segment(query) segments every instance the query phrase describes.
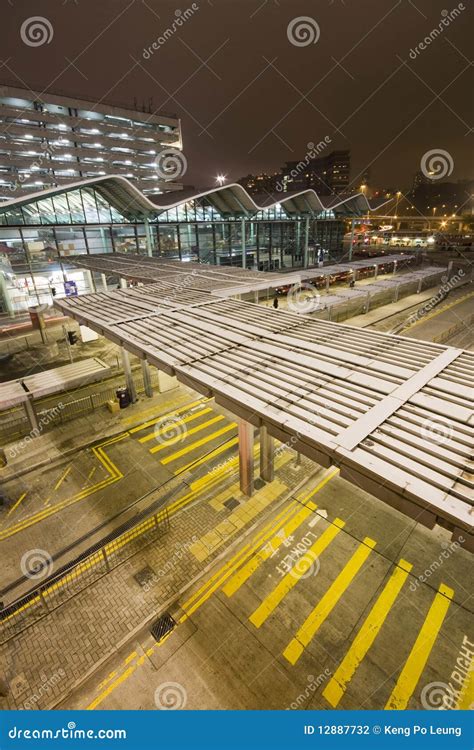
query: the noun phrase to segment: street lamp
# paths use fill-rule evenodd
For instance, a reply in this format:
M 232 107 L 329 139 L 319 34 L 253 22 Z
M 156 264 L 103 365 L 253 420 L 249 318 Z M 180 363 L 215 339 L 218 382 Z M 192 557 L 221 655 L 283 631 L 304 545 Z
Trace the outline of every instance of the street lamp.
M 227 178 L 226 175 L 222 174 L 218 174 L 216 178 L 216 183 L 221 186 L 225 184 Z

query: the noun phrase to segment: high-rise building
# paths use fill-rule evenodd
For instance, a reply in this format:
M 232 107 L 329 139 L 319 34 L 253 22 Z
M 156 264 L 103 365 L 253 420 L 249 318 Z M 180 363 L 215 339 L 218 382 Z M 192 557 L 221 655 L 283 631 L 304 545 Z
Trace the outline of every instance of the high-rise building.
M 321 195 L 339 194 L 348 192 L 350 176 L 350 151 L 346 150 L 334 151 L 325 156 L 312 159 L 308 156 L 299 161 L 288 161 L 281 168 L 280 172 L 269 175 L 265 173 L 254 175 L 248 175 L 239 181 L 250 193 L 255 194 L 300 191 L 311 188 Z
M 282 167 L 280 180 L 284 186 L 284 191 L 303 190 L 307 188 L 312 188 L 320 194 L 339 194 L 347 191 L 350 177 L 350 150 L 337 150 L 325 156 L 297 161 L 289 161 Z
M 181 189 L 186 162 L 182 154 L 182 141 L 180 121 L 176 116 L 150 113 L 127 108 L 51 94 L 41 94 L 9 86 L 0 86 L 0 200 L 6 200 L 36 191 L 63 185 L 84 179 L 106 175 L 123 175 L 143 192 L 150 195 Z M 164 157 L 171 149 L 171 158 Z

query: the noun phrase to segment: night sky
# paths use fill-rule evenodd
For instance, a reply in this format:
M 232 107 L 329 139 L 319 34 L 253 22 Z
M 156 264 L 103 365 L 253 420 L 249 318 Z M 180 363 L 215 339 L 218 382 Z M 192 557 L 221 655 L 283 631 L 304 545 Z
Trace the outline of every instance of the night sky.
M 352 185 L 360 185 L 362 173 L 370 166 L 373 185 L 407 190 L 424 154 L 433 149 L 447 150 L 455 163 L 451 181 L 472 177 L 472 65 L 469 59 L 472 24 L 472 2 L 465 0 L 460 16 L 451 21 L 423 52 L 410 54 L 440 23 L 459 3 L 442 0 L 247 0 L 198 0 L 189 18 L 146 60 L 143 53 L 192 3 L 148 0 L 2 0 L 0 82 L 130 106 L 136 101 L 154 110 L 177 114 L 182 120 L 184 150 L 189 166 L 183 182 L 200 186 L 213 185 L 219 172 L 232 181 L 250 172 L 275 171 L 286 161 L 305 157 L 308 142 L 316 143 L 329 136 L 331 149 L 352 149 Z M 51 42 L 35 47 L 24 44 L 19 34 L 23 21 L 33 15 L 48 18 L 54 32 Z M 298 46 L 288 39 L 288 24 L 301 16 L 309 16 L 315 43 Z

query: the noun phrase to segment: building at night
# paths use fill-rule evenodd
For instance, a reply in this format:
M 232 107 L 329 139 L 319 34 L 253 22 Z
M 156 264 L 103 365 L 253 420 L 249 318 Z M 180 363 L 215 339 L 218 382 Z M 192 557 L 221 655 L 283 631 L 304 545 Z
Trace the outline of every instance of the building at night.
M 35 92 L 9 86 L 0 86 L 0 201 L 44 189 L 67 185 L 78 180 L 110 175 L 121 175 L 132 182 L 145 194 L 152 195 L 181 188 L 180 178 L 185 170 L 180 156 L 182 147 L 181 125 L 178 118 L 67 97 Z M 160 156 L 171 149 L 176 158 L 166 164 Z M 176 177 L 168 169 L 175 167 Z
M 280 172 L 269 175 L 265 173 L 257 175 L 248 175 L 239 181 L 249 192 L 256 195 L 269 192 L 285 192 L 313 189 L 320 195 L 341 195 L 348 192 L 350 177 L 350 150 L 345 150 L 333 151 L 327 155 L 314 158 L 307 156 L 299 161 L 288 161 L 281 167 Z
M 258 201 L 239 184 L 231 184 L 199 192 L 188 190 L 166 193 L 151 200 L 122 175 L 94 178 L 13 198 L 0 204 L 0 288 L 3 312 L 20 312 L 35 304 L 49 304 L 53 296 L 65 296 L 65 281 L 75 281 L 82 291 L 88 290 L 83 271 L 68 265 L 68 256 L 86 253 L 128 252 L 222 266 L 229 265 L 272 271 L 312 266 L 328 258 L 341 257 L 346 219 L 364 215 L 370 206 L 362 193 L 343 198 L 317 195 L 313 190 L 292 193 L 268 195 Z

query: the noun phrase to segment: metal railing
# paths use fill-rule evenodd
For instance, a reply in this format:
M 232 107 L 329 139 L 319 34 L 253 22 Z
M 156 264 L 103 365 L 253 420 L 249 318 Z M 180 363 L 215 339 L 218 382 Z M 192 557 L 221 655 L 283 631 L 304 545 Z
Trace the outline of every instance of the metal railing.
M 81 397 L 70 398 L 68 394 L 60 394 L 35 401 L 38 418 L 44 426 L 44 430 L 48 430 L 71 420 L 90 413 L 103 406 L 109 401 L 116 398 L 117 384 L 104 389 L 100 389 Z M 26 436 L 31 430 L 31 426 L 21 405 L 0 414 L 0 442 L 4 440 L 10 442 L 15 439 Z M 137 393 L 143 393 L 145 389 L 141 373 L 139 369 L 133 372 Z M 158 386 L 158 375 L 152 370 L 150 374 L 152 386 Z M 113 375 L 115 380 L 121 375 Z
M 145 510 L 93 545 L 55 572 L 50 574 L 24 594 L 5 607 L 0 602 L 0 643 L 4 643 L 51 612 L 126 561 L 146 546 L 160 538 L 170 529 L 169 509 L 163 505 L 149 516 L 150 509 Z M 28 577 L 23 577 L 2 591 L 2 595 L 21 585 L 28 581 Z

